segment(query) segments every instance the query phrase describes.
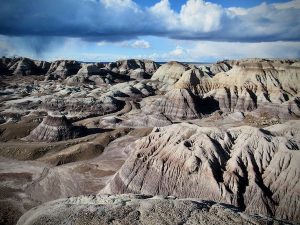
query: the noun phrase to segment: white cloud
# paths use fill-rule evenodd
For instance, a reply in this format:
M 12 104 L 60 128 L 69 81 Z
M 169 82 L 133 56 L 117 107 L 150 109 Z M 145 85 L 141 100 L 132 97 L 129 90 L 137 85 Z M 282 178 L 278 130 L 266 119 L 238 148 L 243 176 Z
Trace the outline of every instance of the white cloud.
M 137 12 L 138 10 L 139 12 L 139 8 L 138 6 L 134 1 L 130 0 L 100 0 L 100 1 L 104 6 L 105 8 L 109 8 L 111 11 L 111 9 L 115 10 L 132 9 Z
M 148 12 L 152 21 L 153 21 L 155 25 L 155 21 L 156 22 L 158 27 L 159 27 L 163 26 L 165 29 L 170 30 L 178 25 L 178 15 L 171 9 L 170 5 L 169 0 L 161 0 L 161 1 L 157 3 L 148 10 Z
M 181 26 L 182 26 L 186 29 L 188 29 L 193 32 L 207 32 L 217 30 L 220 28 L 221 22 L 221 18 L 223 11 L 221 7 L 215 4 L 201 0 L 189 0 L 186 4 L 182 6 L 179 16 L 180 20 L 179 22 Z
M 195 60 L 198 61 L 205 58 L 222 59 L 252 58 L 256 57 L 263 58 L 295 58 L 299 57 L 300 47 L 300 42 L 286 42 L 282 41 L 274 42 L 248 43 L 232 43 L 224 42 L 199 41 L 192 43 L 193 47 L 189 47 L 187 50 L 189 55 Z
M 147 55 L 140 55 L 135 57 L 142 58 L 146 58 L 151 59 L 157 61 L 173 61 L 173 60 L 185 62 L 198 62 L 215 61 L 225 59 L 257 58 L 298 58 L 300 50 L 300 42 L 286 42 L 282 41 L 274 42 L 248 43 L 241 43 L 205 41 L 181 41 L 181 45 L 170 51 L 169 52 L 159 53 L 154 52 L 154 53 Z
M 142 40 L 137 40 L 130 45 L 134 48 L 142 48 L 146 49 L 151 47 L 150 43 L 148 41 Z
M 169 53 L 168 55 L 171 57 L 181 57 L 185 55 L 186 53 L 185 49 L 184 48 L 180 46 L 176 46 L 176 48 L 170 52 Z
M 222 13 L 222 9 L 219 5 L 208 2 L 201 0 L 189 0 L 182 6 L 179 14 L 172 10 L 170 5 L 169 0 L 162 0 L 149 9 L 150 14 L 154 19 L 159 20 L 160 26 L 164 26 L 166 30 L 180 31 L 185 30 L 191 32 L 208 32 L 213 31 L 218 29 L 220 25 Z
M 171 8 L 168 0 L 162 0 L 151 8 L 150 7 L 151 17 L 160 20 L 155 22 L 161 27 L 173 38 L 178 39 L 186 39 L 228 41 L 256 42 L 263 41 L 294 40 L 299 40 L 300 26 L 296 19 L 300 17 L 300 0 L 296 0 L 285 3 L 270 4 L 264 3 L 251 8 L 234 7 L 228 8 L 224 8 L 220 5 L 202 0 L 188 0 L 181 8 L 179 13 L 174 12 Z
M 278 3 L 272 5 L 274 6 L 278 9 L 289 9 L 291 8 L 300 9 L 300 0 L 293 0 L 288 2 L 282 3 Z
M 99 41 L 101 42 L 97 42 L 96 45 L 102 47 L 100 46 L 105 46 L 109 43 L 106 41 Z

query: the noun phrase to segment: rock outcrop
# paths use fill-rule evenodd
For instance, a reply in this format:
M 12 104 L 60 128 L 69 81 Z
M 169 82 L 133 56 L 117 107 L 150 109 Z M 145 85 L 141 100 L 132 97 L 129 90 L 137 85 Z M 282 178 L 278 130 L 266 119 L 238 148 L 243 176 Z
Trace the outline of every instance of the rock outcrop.
M 149 115 L 143 115 L 143 114 L 130 117 L 130 118 L 122 122 L 121 124 L 126 127 L 158 127 L 167 126 L 172 124 L 173 123 L 164 116 L 164 115 L 156 113 L 157 114 Z
M 195 95 L 200 95 L 209 91 L 210 89 L 210 81 L 211 77 L 208 73 L 203 71 L 198 68 L 192 68 L 183 73 L 180 78 L 175 84 L 174 87 L 177 88 L 183 88 L 191 90 Z
M 59 60 L 52 63 L 48 71 L 48 75 L 50 76 L 50 80 L 52 77 L 56 79 L 59 78 L 65 79 L 68 76 L 78 74 L 76 73 L 80 70 L 81 66 L 79 62 L 72 60 Z
M 147 77 L 144 78 L 148 78 L 158 69 L 159 65 L 156 62 L 149 60 L 129 59 L 127 60 L 121 60 L 111 63 L 108 64 L 107 67 L 110 70 L 116 73 L 125 74 L 133 73 L 132 72 L 133 70 L 142 69 Z
M 85 75 L 89 76 L 94 75 L 99 75 L 100 73 L 100 68 L 95 64 L 82 64 L 81 68 L 80 69 L 77 73 L 77 75 Z
M 12 70 L 13 70 L 13 74 L 18 75 L 29 75 L 34 73 L 34 69 L 35 65 L 33 61 L 27 58 L 22 58 L 24 59 L 21 59 L 9 69 Z
M 130 78 L 137 80 L 148 79 L 152 77 L 147 73 L 146 73 L 144 69 L 143 69 L 137 68 L 139 69 L 132 70 L 127 74 L 131 77 Z
M 180 63 L 180 62 L 173 61 L 162 65 L 162 66 L 158 68 L 158 69 L 153 75 L 151 79 L 153 80 L 157 80 L 166 84 L 171 85 L 175 83 L 181 78 L 182 74 L 190 68 L 187 64 Z
M 225 61 L 220 61 L 210 66 L 209 69 L 212 74 L 216 74 L 220 72 L 225 72 L 229 71 L 232 67 L 234 63 L 234 61 L 230 60 L 223 60 Z
M 298 97 L 300 88 L 299 78 L 300 68 L 297 64 L 287 61 L 265 60 L 243 60 L 235 62 L 236 64 L 229 71 L 216 74 L 211 80 L 210 87 L 210 91 L 206 94 L 209 96 L 213 96 L 219 103 L 220 109 L 224 111 L 252 111 L 258 108 L 261 112 L 265 110 L 266 113 L 274 114 L 277 116 L 281 116 L 283 110 L 276 109 L 285 105 L 282 104 L 296 97 Z M 290 113 L 287 106 L 285 109 L 285 114 Z M 207 88 L 207 84 L 203 89 Z
M 163 225 L 186 224 L 196 225 L 213 224 L 217 225 L 230 224 L 234 225 L 243 224 L 285 224 L 284 222 L 256 215 L 249 215 L 241 212 L 236 208 L 229 205 L 224 205 L 213 202 L 202 201 L 198 199 L 177 199 L 170 197 L 164 197 L 140 195 L 105 195 L 101 196 L 85 196 L 73 197 L 66 199 L 62 199 L 46 203 L 25 213 L 19 220 L 17 225 L 46 225 L 55 224 L 59 225 L 68 224 L 92 224 L 105 225 L 110 224 L 129 225 L 148 225 L 152 224 Z
M 156 195 L 169 195 L 178 197 L 197 198 L 232 204 L 239 207 L 249 213 L 258 213 L 300 223 L 300 169 L 299 165 L 300 155 L 300 121 L 292 121 L 286 124 L 276 125 L 263 129 L 245 126 L 223 130 L 211 127 L 207 128 L 185 123 L 156 128 L 147 136 L 135 142 L 134 149 L 132 149 L 131 154 L 119 171 L 101 193 L 138 193 Z
M 9 75 L 11 74 L 24 76 L 29 75 L 42 75 L 46 74 L 51 64 L 45 61 L 40 61 L 34 60 L 27 58 L 12 58 L 14 59 L 10 59 L 2 60 L 3 68 L 4 70 L 5 68 L 5 75 Z
M 96 98 L 92 97 L 57 97 L 47 98 L 44 102 L 41 108 L 46 111 L 53 111 L 57 110 L 71 117 L 82 118 L 92 116 L 102 115 L 114 112 L 121 109 L 124 105 L 124 101 L 119 100 L 113 97 L 109 93 L 108 95 L 104 95 L 100 97 Z
M 158 113 L 158 112 L 173 120 L 186 119 L 194 119 L 200 117 L 197 100 L 193 93 L 186 89 L 180 89 L 176 88 L 171 90 L 164 95 L 158 98 L 152 102 L 144 103 L 143 111 L 148 114 Z
M 90 80 L 89 80 L 87 75 L 75 74 L 77 75 L 70 76 L 65 79 L 64 83 L 66 83 L 66 84 L 71 86 L 73 85 L 78 86 L 76 85 L 86 84 L 90 84 L 95 83 Z
M 189 90 L 203 99 L 208 98 L 212 99 L 218 103 L 220 109 L 224 112 L 233 112 L 237 111 L 246 112 L 255 111 L 256 115 L 269 114 L 272 116 L 283 118 L 294 117 L 300 117 L 299 93 L 300 85 L 299 79 L 300 67 L 298 61 L 294 60 L 279 60 L 257 59 L 247 59 L 243 60 L 225 60 L 209 66 L 201 66 L 198 68 L 192 65 L 188 65 L 176 62 L 170 62 L 161 66 L 150 79 L 159 81 L 158 89 L 161 91 L 168 91 L 177 88 L 183 88 Z
M 45 117 L 41 124 L 32 131 L 32 132 L 24 139 L 28 141 L 39 142 L 54 142 L 59 141 L 66 140 L 78 137 L 80 134 L 80 130 L 77 128 L 72 126 L 72 125 L 67 119 L 65 116 L 58 114 L 58 115 L 50 113 L 47 117 Z

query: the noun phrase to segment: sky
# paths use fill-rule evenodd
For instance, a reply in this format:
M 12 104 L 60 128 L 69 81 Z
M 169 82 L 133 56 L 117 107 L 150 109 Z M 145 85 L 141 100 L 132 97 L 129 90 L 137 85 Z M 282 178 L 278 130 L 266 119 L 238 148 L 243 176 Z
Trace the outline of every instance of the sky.
M 269 58 L 300 58 L 300 0 L 271 0 L 267 1 L 255 0 L 156 0 L 0 0 L 0 56 L 21 56 L 50 61 L 61 59 L 72 59 L 91 62 L 103 61 L 107 62 L 130 58 L 138 58 L 151 59 L 157 61 L 212 62 L 219 60 L 260 57 Z

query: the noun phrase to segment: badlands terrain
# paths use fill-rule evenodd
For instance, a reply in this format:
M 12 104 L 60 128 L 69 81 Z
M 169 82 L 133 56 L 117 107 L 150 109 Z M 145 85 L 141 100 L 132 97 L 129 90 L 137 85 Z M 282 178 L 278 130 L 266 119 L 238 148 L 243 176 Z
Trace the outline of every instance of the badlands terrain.
M 257 224 L 300 224 L 300 61 L 283 59 L 260 59 L 226 60 L 207 65 L 198 65 L 173 62 L 161 64 L 148 60 L 124 60 L 108 63 L 85 63 L 69 60 L 61 60 L 52 62 L 40 61 L 24 58 L 0 58 L 0 224 L 11 225 L 74 224 Z

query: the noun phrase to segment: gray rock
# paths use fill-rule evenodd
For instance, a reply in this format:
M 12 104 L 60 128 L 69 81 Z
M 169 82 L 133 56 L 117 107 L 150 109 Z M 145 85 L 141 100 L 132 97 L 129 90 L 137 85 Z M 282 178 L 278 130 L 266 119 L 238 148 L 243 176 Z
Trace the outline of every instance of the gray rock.
M 74 138 L 79 136 L 80 134 L 79 130 L 72 126 L 72 124 L 68 121 L 66 117 L 62 115 L 55 115 L 51 114 L 44 118 L 44 119 L 41 124 L 30 133 L 30 134 L 24 139 L 28 141 L 41 142 L 53 142 L 65 140 Z
M 139 195 L 104 195 L 102 196 L 85 196 L 73 197 L 66 199 L 62 199 L 46 203 L 42 205 L 32 209 L 23 215 L 18 221 L 17 225 L 60 225 L 67 224 L 80 225 L 84 224 L 97 225 L 119 224 L 120 225 L 170 225 L 179 224 L 200 225 L 213 224 L 218 225 L 229 224 L 233 225 L 246 224 L 255 224 L 259 225 L 276 224 L 289 224 L 276 220 L 256 215 L 249 215 L 241 212 L 236 208 L 232 206 L 209 201 L 202 201 L 198 199 L 176 199 L 172 197 L 151 196 Z
M 177 124 L 165 127 L 154 128 L 148 136 L 136 141 L 129 157 L 119 171 L 101 193 L 117 194 L 122 193 L 138 193 L 156 195 L 169 195 L 186 198 L 198 198 L 231 204 L 239 207 L 249 213 L 257 213 L 289 220 L 300 223 L 300 195 L 299 191 L 300 181 L 299 155 L 300 141 L 300 121 L 293 122 L 263 129 L 245 126 L 223 130 L 213 127 L 201 127 L 185 123 Z

